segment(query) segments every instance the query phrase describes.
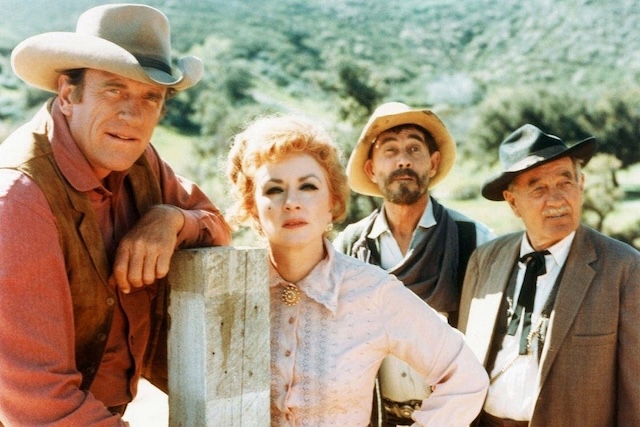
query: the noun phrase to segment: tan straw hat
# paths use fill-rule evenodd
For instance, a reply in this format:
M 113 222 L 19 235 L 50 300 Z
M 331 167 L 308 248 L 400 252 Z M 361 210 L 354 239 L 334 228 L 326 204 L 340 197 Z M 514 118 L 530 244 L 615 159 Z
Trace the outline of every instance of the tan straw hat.
M 53 92 L 57 92 L 57 82 L 59 74 L 66 70 L 88 68 L 106 71 L 141 82 L 182 90 L 195 85 L 203 76 L 203 66 L 200 59 L 192 56 L 186 57 L 177 62 L 177 68 L 172 66 L 169 22 L 165 15 L 158 10 L 149 6 L 137 4 L 109 4 L 89 9 L 79 17 L 75 32 L 50 32 L 31 37 L 18 44 L 12 53 L 11 59 L 14 72 L 26 82 L 36 87 Z
M 368 157 L 371 146 L 382 132 L 399 125 L 411 124 L 420 126 L 428 131 L 432 135 L 441 154 L 441 159 L 437 173 L 429 180 L 429 188 L 433 187 L 447 175 L 455 162 L 456 152 L 455 141 L 439 118 L 431 110 L 413 110 L 408 106 L 399 102 L 389 102 L 379 106 L 374 112 L 363 130 L 356 145 L 353 150 L 349 159 L 346 170 L 350 188 L 355 192 L 367 195 L 383 197 L 377 185 L 371 181 L 364 171 L 364 165 Z

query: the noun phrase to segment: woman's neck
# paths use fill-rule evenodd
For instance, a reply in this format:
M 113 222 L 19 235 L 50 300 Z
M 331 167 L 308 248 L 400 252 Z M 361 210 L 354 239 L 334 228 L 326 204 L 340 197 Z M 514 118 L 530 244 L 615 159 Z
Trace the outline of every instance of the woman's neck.
M 324 239 L 304 246 L 288 247 L 270 245 L 270 256 L 272 264 L 281 277 L 285 280 L 291 283 L 296 283 L 305 278 L 313 269 L 325 256 Z

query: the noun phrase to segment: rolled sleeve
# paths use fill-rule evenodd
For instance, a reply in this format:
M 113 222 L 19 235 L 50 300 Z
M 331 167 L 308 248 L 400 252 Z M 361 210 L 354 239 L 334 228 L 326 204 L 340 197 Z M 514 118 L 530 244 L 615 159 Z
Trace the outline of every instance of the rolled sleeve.
M 196 184 L 185 178 L 176 174 L 169 165 L 160 158 L 153 147 L 149 146 L 146 153 L 159 178 L 162 191 L 163 203 L 175 206 L 181 210 L 185 219 L 185 223 L 178 235 L 178 246 L 184 248 L 188 247 L 219 246 L 229 245 L 231 241 L 231 230 L 219 208 L 215 206 Z

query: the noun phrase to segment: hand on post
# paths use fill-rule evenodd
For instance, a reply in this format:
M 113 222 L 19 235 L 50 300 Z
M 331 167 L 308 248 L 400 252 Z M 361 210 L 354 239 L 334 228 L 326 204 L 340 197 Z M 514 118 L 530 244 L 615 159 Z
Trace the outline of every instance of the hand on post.
M 179 208 L 169 205 L 156 205 L 143 215 L 138 222 L 121 240 L 116 253 L 112 276 L 110 277 L 109 282 L 116 285 L 125 294 L 130 292 L 133 287 L 140 287 L 151 284 L 156 280 L 163 277 L 168 273 L 171 259 L 177 244 L 177 237 L 185 222 L 184 216 Z

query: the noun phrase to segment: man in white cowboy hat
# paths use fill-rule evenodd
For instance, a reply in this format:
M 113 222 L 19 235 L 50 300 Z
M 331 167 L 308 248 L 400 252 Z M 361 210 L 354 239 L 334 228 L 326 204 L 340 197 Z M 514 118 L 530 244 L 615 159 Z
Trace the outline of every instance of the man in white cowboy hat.
M 589 138 L 569 147 L 560 138 L 545 133 L 535 126 L 526 124 L 508 136 L 498 148 L 503 171 L 483 184 L 482 194 L 486 199 L 507 202 L 516 216 L 522 219 L 525 230 L 500 237 L 476 250 L 469 261 L 461 302 L 459 326 L 466 335 L 469 344 L 490 373 L 491 383 L 478 426 L 578 426 L 640 426 L 640 265 L 640 253 L 632 247 L 605 236 L 581 224 L 584 183 L 582 168 L 596 152 L 595 138 Z
M 11 56 L 15 74 L 31 85 L 56 93 L 33 118 L 0 144 L 0 375 L 0 425 L 123 426 L 122 413 L 135 394 L 138 380 L 142 374 L 166 390 L 166 338 L 162 314 L 166 297 L 164 278 L 174 249 L 180 247 L 230 244 L 230 229 L 218 210 L 192 182 L 177 176 L 150 145 L 150 137 L 161 116 L 168 95 L 196 84 L 204 72 L 200 59 L 188 56 L 172 66 L 168 19 L 158 10 L 144 5 L 113 4 L 92 8 L 80 16 L 75 33 L 57 32 L 34 36 L 17 45 Z
M 336 238 L 334 244 L 339 251 L 380 266 L 398 277 L 408 287 L 455 325 L 462 281 L 467 261 L 474 248 L 494 237 L 493 233 L 484 225 L 442 205 L 429 195 L 429 191 L 446 176 L 454 164 L 456 152 L 455 142 L 443 123 L 431 110 L 413 110 L 403 103 L 389 101 L 376 109 L 363 130 L 348 162 L 347 171 L 350 188 L 360 194 L 383 198 L 382 206 L 365 218 L 348 226 Z M 383 400 L 380 411 L 387 425 L 412 425 L 411 414 L 430 391 L 430 386 L 405 364 L 392 357 L 383 362 L 379 377 Z

